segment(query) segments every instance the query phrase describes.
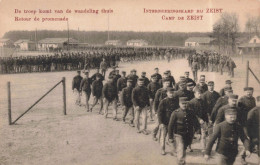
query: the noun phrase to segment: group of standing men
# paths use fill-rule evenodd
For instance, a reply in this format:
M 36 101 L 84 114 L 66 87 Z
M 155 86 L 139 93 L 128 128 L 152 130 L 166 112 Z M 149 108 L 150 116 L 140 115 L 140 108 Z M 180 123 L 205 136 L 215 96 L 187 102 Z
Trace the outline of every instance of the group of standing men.
M 118 121 L 118 106 L 123 107 L 122 121 L 127 124 L 126 117 L 129 111 L 131 116 L 129 121 L 129 125 L 136 128 L 137 133 L 150 134 L 147 130 L 147 115 L 152 120 L 156 119 L 156 126 L 152 132 L 152 136 L 155 141 L 159 141 L 161 148 L 161 154 L 165 156 L 166 140 L 168 134 L 168 141 L 173 150 L 172 154 L 177 156 L 178 164 L 185 164 L 186 148 L 192 151 L 191 146 L 195 134 L 199 135 L 203 155 L 208 161 L 214 141 L 218 139 L 216 150 L 218 159 L 218 164 L 233 164 L 238 153 L 238 139 L 240 138 L 244 144 L 244 150 L 240 156 L 242 163 L 246 163 L 245 159 L 253 150 L 258 150 L 259 157 L 259 116 L 260 96 L 257 97 L 257 107 L 256 100 L 253 96 L 254 89 L 250 87 L 243 88 L 246 94 L 238 99 L 238 95 L 233 94 L 232 83 L 229 79 L 226 82 L 226 86 L 217 93 L 214 89 L 214 81 L 206 81 L 205 75 L 201 75 L 197 85 L 189 76 L 189 72 L 185 72 L 177 83 L 169 70 L 164 72 L 163 76 L 159 74 L 159 70 L 157 67 L 149 80 L 144 71 L 139 78 L 134 68 L 128 76 L 124 70 L 120 76 L 118 69 L 114 68 L 109 74 L 107 82 L 103 85 L 104 76 L 100 73 L 98 68 L 96 73 L 90 77 L 88 71 L 85 72 L 85 78 L 80 77 L 80 71 L 78 71 L 78 75 L 73 78 L 72 89 L 77 96 L 76 104 L 81 105 L 80 100 L 81 92 L 86 95 L 86 110 L 92 112 L 94 106 L 100 101 L 99 115 L 104 110 L 104 117 L 108 118 L 108 108 L 111 103 L 113 110 L 113 120 Z M 90 108 L 88 102 L 92 92 L 95 101 Z M 140 124 L 140 116 L 142 116 L 142 124 Z

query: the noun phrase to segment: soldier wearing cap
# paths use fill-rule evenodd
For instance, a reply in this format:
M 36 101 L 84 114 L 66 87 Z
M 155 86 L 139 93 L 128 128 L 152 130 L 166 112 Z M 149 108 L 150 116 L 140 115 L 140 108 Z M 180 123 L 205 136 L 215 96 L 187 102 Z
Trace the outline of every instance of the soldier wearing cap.
M 155 95 L 154 102 L 153 106 L 154 106 L 155 115 L 157 115 L 158 110 L 161 99 L 162 100 L 167 97 L 167 88 L 170 87 L 170 80 L 168 79 L 163 79 L 163 87 L 157 90 L 156 94 Z M 153 131 L 153 138 L 156 142 L 157 140 L 156 135 L 157 135 L 159 128 L 159 123 L 157 123 L 157 124 Z M 157 122 L 158 122 L 157 118 L 156 121 Z
M 108 80 L 104 86 L 102 92 L 104 100 L 105 119 L 106 117 L 107 119 L 108 113 L 108 107 L 110 103 L 112 103 L 113 109 L 113 120 L 117 121 L 118 120 L 117 117 L 117 103 L 118 99 L 117 88 L 113 82 L 113 77 L 114 76 L 110 75 Z
M 246 87 L 244 88 L 245 94 L 245 95 L 241 97 L 238 101 L 238 106 L 242 111 L 242 115 L 243 119 L 242 119 L 245 123 L 247 119 L 247 115 L 250 110 L 256 106 L 256 101 L 254 97 L 253 96 L 253 92 L 255 90 L 251 87 Z
M 133 85 L 132 87 L 133 80 L 129 79 L 128 81 L 127 79 L 127 86 L 124 88 L 123 88 L 120 101 L 123 107 L 124 107 L 123 116 L 122 118 L 124 123 L 125 123 L 125 120 L 127 113 L 128 115 L 129 109 L 132 114 L 129 125 L 133 127 L 134 127 L 133 120 L 134 122 L 134 112 L 132 98 Z
M 115 75 L 116 73 L 116 66 L 113 66 L 112 69 L 112 71 L 110 71 L 109 76 Z
M 184 76 L 180 76 L 179 83 L 178 81 L 175 85 L 175 89 L 176 91 L 179 90 L 179 85 L 184 82 L 185 83 L 187 83 L 185 77 Z
M 158 112 L 158 120 L 160 129 L 160 133 L 159 137 L 161 149 L 161 154 L 163 155 L 167 154 L 165 152 L 165 141 L 167 134 L 168 125 L 170 118 L 171 115 L 173 111 L 179 108 L 179 104 L 178 99 L 175 95 L 174 97 L 174 91 L 175 91 L 172 87 L 168 87 L 167 90 L 167 97 L 162 100 L 161 101 L 159 105 Z
M 179 85 L 179 90 L 175 93 L 177 97 L 187 97 L 189 101 L 194 98 L 194 92 L 190 91 L 188 91 L 186 86 L 186 82 L 181 82 Z
M 218 111 L 216 118 L 215 124 L 218 124 L 224 121 L 225 119 L 225 110 L 230 109 L 235 109 L 237 112 L 237 121 L 244 129 L 245 131 L 245 127 L 246 121 L 242 120 L 243 118 L 243 114 L 240 108 L 238 106 L 237 108 L 238 96 L 239 95 L 231 94 L 228 99 L 228 104 L 221 107 Z
M 191 92 L 193 92 L 194 87 L 195 87 L 192 82 L 189 82 L 185 85 L 187 85 L 187 90 Z
M 220 108 L 225 105 L 229 103 L 228 102 L 229 95 L 233 94 L 233 91 L 231 87 L 226 87 L 224 88 L 225 92 L 225 95 L 219 98 L 214 106 L 212 111 L 211 114 L 210 119 L 212 122 L 213 123 L 214 123 L 219 109 Z
M 226 86 L 220 90 L 219 94 L 221 95 L 219 96 L 224 96 L 225 95 L 224 88 L 227 87 L 231 87 L 231 90 L 232 88 L 232 86 L 231 86 L 232 82 L 231 80 L 226 80 L 225 82 Z
M 92 84 L 92 94 L 94 98 L 92 106 L 90 109 L 90 111 L 91 113 L 93 109 L 98 102 L 99 101 L 101 106 L 99 112 L 100 115 L 102 113 L 103 105 L 102 95 L 103 83 L 101 79 L 101 76 L 103 75 L 98 75 L 100 74 L 96 75 L 96 80 L 94 80 L 94 82 Z
M 127 79 L 132 79 L 133 81 L 133 87 L 135 87 L 138 79 L 138 76 L 136 75 L 136 71 L 134 68 L 132 71 L 131 69 L 131 73 L 127 76 Z
M 126 73 L 125 71 L 122 71 L 122 75 L 117 81 L 117 89 L 119 94 L 122 90 L 124 88 L 127 86 L 127 82 Z
M 187 83 L 191 83 L 189 82 L 193 83 L 194 87 L 196 84 L 190 77 L 189 79 L 189 72 L 187 70 L 185 73 L 185 79 Z
M 232 108 L 228 108 L 225 112 L 225 121 L 224 121 L 220 123 L 215 126 L 214 131 L 211 137 L 208 142 L 204 158 L 205 158 L 207 162 L 211 153 L 212 148 L 216 140 L 218 139 L 216 150 L 218 154 L 217 155 L 217 164 L 220 165 L 232 165 L 235 161 L 236 157 L 238 153 L 238 139 L 240 138 L 243 143 L 246 150 L 247 155 L 250 155 L 249 148 L 249 141 L 244 133 L 243 128 L 236 122 L 237 116 L 237 110 Z
M 147 111 L 150 105 L 149 100 L 149 93 L 148 89 L 144 86 L 144 80 L 143 78 L 139 78 L 138 81 L 138 86 L 133 89 L 132 94 L 132 101 L 134 106 L 135 112 L 135 123 L 137 131 L 137 133 L 142 133 L 146 135 L 148 135 L 147 128 Z M 140 115 L 142 112 L 142 130 L 140 130 Z
M 157 77 L 157 81 L 158 83 L 160 79 L 162 79 L 161 73 L 160 75 L 159 73 L 159 69 L 157 68 L 154 69 L 155 73 L 152 75 L 155 75 Z
M 149 92 L 149 96 L 150 106 L 151 104 L 149 114 L 151 120 L 153 120 L 153 112 L 155 111 L 154 108 L 154 101 L 157 90 L 161 89 L 160 88 L 160 84 L 157 82 L 157 78 L 156 75 L 152 75 L 151 78 L 151 82 L 148 84 L 147 88 Z
M 176 83 L 174 78 L 171 74 L 171 71 L 169 70 L 167 70 L 168 74 L 168 76 L 170 79 L 172 85 L 170 86 L 174 87 Z
M 199 67 L 199 65 L 197 61 L 195 59 L 192 63 L 191 69 L 193 74 L 193 78 L 196 83 L 197 81 L 197 74 Z
M 108 67 L 108 65 L 105 59 L 106 58 L 103 58 L 101 64 L 100 62 L 100 67 L 101 73 L 105 80 L 106 71 Z
M 75 95 L 76 99 L 75 103 L 76 105 L 80 105 L 81 103 L 80 88 L 80 84 L 82 79 L 83 79 L 81 75 L 81 71 L 79 69 L 77 72 L 77 76 L 74 77 L 72 81 L 72 88 L 73 92 Z
M 259 121 L 260 103 L 260 96 L 257 96 L 256 101 L 257 99 L 256 107 L 252 108 L 248 113 L 247 118 L 247 135 L 249 136 L 250 140 L 250 149 L 251 153 L 254 149 L 255 146 L 257 151 L 258 150 L 257 154 L 258 154 L 259 162 L 260 160 L 259 140 L 259 134 L 260 126 Z
M 201 92 L 204 93 L 208 90 L 208 87 L 206 83 L 205 82 L 205 77 L 204 79 L 202 74 L 198 84 L 196 85 L 194 89 L 198 88 L 203 91 Z
M 201 97 L 202 97 L 202 93 L 203 91 L 201 89 L 197 88 L 194 92 L 195 98 L 194 98 L 188 102 L 188 108 L 193 111 L 195 113 L 198 120 L 200 124 L 201 130 L 201 135 L 200 140 L 202 148 L 202 152 L 204 152 L 206 148 L 206 137 L 208 133 L 208 119 L 207 106 L 205 102 Z
M 150 81 L 149 80 L 146 76 L 146 72 L 142 72 L 141 78 L 145 79 L 144 80 L 144 86 L 147 87 L 147 85 L 148 85 Z
M 187 146 L 191 143 L 193 136 L 194 128 L 196 132 L 199 132 L 199 125 L 198 121 L 194 112 L 188 109 L 187 102 L 188 104 L 188 98 L 186 97 L 180 97 L 179 100 L 179 104 L 180 108 L 172 112 L 168 126 L 168 133 L 169 141 L 171 144 L 174 140 L 175 145 L 172 146 L 176 146 L 177 158 L 178 164 L 185 164 L 186 150 Z M 175 150 L 175 147 L 172 149 Z
M 85 71 L 85 75 L 86 77 L 81 80 L 80 87 L 80 91 L 83 92 L 84 92 L 86 100 L 86 107 L 88 113 L 89 111 L 89 104 L 88 102 L 90 97 L 91 91 L 91 87 L 92 81 L 90 77 L 89 79 L 89 72 L 87 71 Z

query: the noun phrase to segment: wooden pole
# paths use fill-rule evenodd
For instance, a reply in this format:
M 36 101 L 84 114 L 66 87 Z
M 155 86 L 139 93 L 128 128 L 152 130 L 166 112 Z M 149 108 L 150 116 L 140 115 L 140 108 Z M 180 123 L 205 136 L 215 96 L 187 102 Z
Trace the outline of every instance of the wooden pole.
M 7 82 L 8 94 L 8 119 L 9 125 L 12 125 L 11 110 L 11 93 L 10 82 Z
M 66 84 L 65 79 L 66 81 L 65 77 L 62 78 L 63 90 L 63 111 L 64 115 L 68 114 L 66 112 Z
M 249 77 L 249 61 L 247 61 L 246 70 L 246 87 L 248 87 Z

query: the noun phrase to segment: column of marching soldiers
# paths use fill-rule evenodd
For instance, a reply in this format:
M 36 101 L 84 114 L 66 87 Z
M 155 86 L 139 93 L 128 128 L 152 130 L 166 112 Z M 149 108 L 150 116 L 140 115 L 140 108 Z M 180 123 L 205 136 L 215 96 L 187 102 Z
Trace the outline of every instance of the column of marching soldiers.
M 119 66 L 118 65 L 119 62 L 147 61 L 154 60 L 160 60 L 167 59 L 169 63 L 170 59 L 185 58 L 188 54 L 188 59 L 190 67 L 194 60 L 198 62 L 198 68 L 192 67 L 195 69 L 203 71 L 212 71 L 216 72 L 220 71 L 222 75 L 224 70 L 228 72 L 234 78 L 234 69 L 236 66 L 234 62 L 230 57 L 221 55 L 217 53 L 207 52 L 201 53 L 197 53 L 193 50 L 187 49 L 165 48 L 154 47 L 146 48 L 137 48 L 129 47 L 119 48 L 97 47 L 89 47 L 83 51 L 67 52 L 56 53 L 53 55 L 22 56 L 18 57 L 0 57 L 0 74 L 22 73 L 41 72 L 67 71 L 72 70 L 77 70 L 98 68 L 103 58 L 108 63 L 107 67 Z
M 185 72 L 177 83 L 169 70 L 164 72 L 162 77 L 159 71 L 156 67 L 149 80 L 146 76 L 146 72 L 142 72 L 140 78 L 137 74 L 137 70 L 133 69 L 128 76 L 125 71 L 119 71 L 116 67 L 110 72 L 106 83 L 103 85 L 106 73 L 106 63 L 104 59 L 100 65 L 101 73 L 98 71 L 90 77 L 86 69 L 84 78 L 81 77 L 81 71 L 77 71 L 78 75 L 73 78 L 72 89 L 76 99 L 76 104 L 81 106 L 81 94 L 86 95 L 86 110 L 91 113 L 93 108 L 99 104 L 100 108 L 98 113 L 108 119 L 108 108 L 111 104 L 113 113 L 113 120 L 118 121 L 118 106 L 121 106 L 123 110 L 122 119 L 123 123 L 127 123 L 132 127 L 135 127 L 138 134 L 148 135 L 147 126 L 147 117 L 156 122 L 156 126 L 152 132 L 152 137 L 154 141 L 159 141 L 162 156 L 166 154 L 165 149 L 168 143 L 172 151 L 172 155 L 177 157 L 178 164 L 185 164 L 186 150 L 192 152 L 191 144 L 194 138 L 200 139 L 201 151 L 207 161 L 210 157 L 212 148 L 216 140 L 218 140 L 216 149 L 217 155 L 217 164 L 221 165 L 228 164 L 233 164 L 238 154 L 238 142 L 239 137 L 245 146 L 239 155 L 239 159 L 242 164 L 246 164 L 246 159 L 253 152 L 257 152 L 259 158 L 259 124 L 260 96 L 254 97 L 253 94 L 254 89 L 251 87 L 244 88 L 244 95 L 240 97 L 233 93 L 231 80 L 226 80 L 226 86 L 217 93 L 214 89 L 214 82 L 209 80 L 206 84 L 206 79 L 205 75 L 201 75 L 197 82 L 189 77 L 189 72 Z M 89 99 L 92 93 L 94 99 L 93 104 L 89 105 Z M 191 66 L 194 66 L 198 59 L 194 58 Z M 128 122 L 126 118 L 128 113 L 130 117 Z M 139 123 L 142 119 L 142 125 Z

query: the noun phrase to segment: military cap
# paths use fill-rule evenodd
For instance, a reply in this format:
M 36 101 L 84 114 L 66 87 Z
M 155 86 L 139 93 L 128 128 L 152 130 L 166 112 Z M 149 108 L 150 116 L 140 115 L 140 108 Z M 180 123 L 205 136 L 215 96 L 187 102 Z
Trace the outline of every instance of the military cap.
M 146 74 L 146 72 L 142 72 L 142 75 Z
M 233 82 L 230 80 L 226 80 L 225 83 L 227 84 L 231 84 Z
M 127 82 L 131 82 L 132 84 L 133 80 L 132 79 L 128 79 Z
M 237 110 L 233 108 L 229 108 L 231 109 L 226 109 L 225 112 L 225 114 L 231 114 L 229 115 L 233 114 L 237 114 Z
M 174 88 L 170 87 L 168 87 L 167 90 L 167 92 L 174 92 L 176 90 Z
M 144 81 L 146 79 L 142 78 L 138 78 L 138 81 Z
M 208 84 L 208 86 L 213 86 L 214 85 L 214 81 L 209 81 Z
M 122 71 L 122 73 L 126 73 L 126 71 Z
M 158 75 L 155 74 L 151 75 L 151 78 L 157 78 L 157 76 Z
M 157 66 L 154 70 L 158 70 Z
M 260 102 L 260 96 L 257 96 L 256 98 L 257 102 Z
M 193 82 L 189 82 L 188 81 L 187 86 L 194 86 Z
M 225 86 L 224 91 L 232 91 L 232 87 L 226 87 Z
M 186 97 L 179 97 L 179 102 L 182 103 L 187 103 L 188 102 L 188 98 Z
M 232 94 L 228 97 L 231 99 L 238 99 L 238 95 Z
M 255 89 L 252 87 L 246 87 L 245 86 L 244 91 L 253 90 Z
M 188 73 L 189 74 L 188 70 L 187 72 L 186 70 L 185 74 Z
M 132 69 L 131 72 L 136 72 L 136 70 L 134 69 Z
M 81 71 L 79 70 L 77 70 L 77 73 L 81 73 Z
M 169 70 L 165 71 L 168 73 L 171 73 L 171 71 Z

